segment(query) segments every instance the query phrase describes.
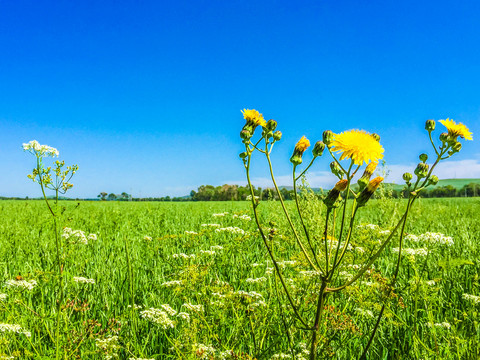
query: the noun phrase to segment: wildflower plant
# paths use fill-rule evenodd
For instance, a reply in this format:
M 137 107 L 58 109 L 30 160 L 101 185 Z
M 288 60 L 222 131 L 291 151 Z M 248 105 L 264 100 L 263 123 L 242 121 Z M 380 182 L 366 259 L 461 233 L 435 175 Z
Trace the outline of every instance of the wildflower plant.
M 371 179 L 378 163 L 382 160 L 384 150 L 381 144 L 379 135 L 362 130 L 349 130 L 336 134 L 328 130 L 323 133 L 323 139 L 316 142 L 313 148 L 311 161 L 301 170 L 304 152 L 310 147 L 310 142 L 304 135 L 296 144 L 289 162 L 293 164 L 292 173 L 296 218 L 288 210 L 274 176 L 271 154 L 275 143 L 281 140 L 282 134 L 277 128 L 277 122 L 273 120 L 265 121 L 262 114 L 255 110 L 244 109 L 242 112 L 246 123 L 239 134 L 246 149 L 240 155 L 245 167 L 254 217 L 261 237 L 295 318 L 295 331 L 301 330 L 310 332 L 309 359 L 314 360 L 318 357 L 322 325 L 328 297 L 345 289 L 365 275 L 395 237 L 398 241 L 396 249 L 397 257 L 393 275 L 385 287 L 385 300 L 393 293 L 401 262 L 405 230 L 410 210 L 422 191 L 438 182 L 438 178 L 433 172 L 438 163 L 450 157 L 461 150 L 460 138 L 472 141 L 472 135 L 466 126 L 448 119 L 439 121 L 447 128 L 447 132 L 440 134 L 438 145 L 433 139 L 432 134 L 436 125 L 434 120 L 428 120 L 425 125 L 435 154 L 434 162 L 430 167 L 427 154 L 422 154 L 413 175 L 407 172 L 403 175 L 408 193 L 408 200 L 402 215 L 391 231 L 386 232 L 380 243 L 371 251 L 365 261 L 359 264 L 349 264 L 349 268 L 357 272 L 346 278 L 342 277 L 341 269 L 345 269 L 346 253 L 354 242 L 356 231 L 355 220 L 358 212 L 363 209 L 384 179 L 379 176 Z M 255 196 L 250 174 L 254 152 L 265 156 L 273 185 L 281 204 L 282 211 L 305 262 L 311 268 L 304 273 L 312 274 L 317 283 L 316 305 L 311 313 L 303 306 L 306 302 L 301 293 L 293 293 L 274 251 L 273 240 L 277 229 L 265 230 L 260 221 L 259 210 L 260 201 Z M 305 214 L 298 196 L 297 183 L 326 151 L 333 160 L 330 164 L 330 170 L 339 180 L 323 199 L 326 210 L 324 221 L 317 219 L 316 223 L 324 224 L 323 231 L 320 236 L 310 229 L 306 217 L 312 214 Z M 385 310 L 384 302 L 360 359 L 366 359 L 366 355 Z M 261 127 L 261 135 L 254 140 L 255 131 Z M 286 335 L 290 341 L 290 329 L 285 325 Z M 353 186 L 357 175 L 357 186 Z
M 55 148 L 45 145 L 41 145 L 37 140 L 33 140 L 28 143 L 23 143 L 23 149 L 36 157 L 36 165 L 31 174 L 27 177 L 40 185 L 43 197 L 54 224 L 57 270 L 58 268 L 58 281 L 59 293 L 57 296 L 57 313 L 55 339 L 56 355 L 56 359 L 60 359 L 60 343 L 61 311 L 64 298 L 64 262 L 65 258 L 63 241 L 67 237 L 59 235 L 59 219 L 65 210 L 59 207 L 59 196 L 64 194 L 74 186 L 70 181 L 78 169 L 77 165 L 65 166 L 65 161 L 61 161 L 57 160 L 53 162 L 53 168 L 45 164 L 48 158 L 54 158 L 59 156 L 59 151 Z M 53 191 L 54 195 L 53 202 L 46 194 L 47 190 Z

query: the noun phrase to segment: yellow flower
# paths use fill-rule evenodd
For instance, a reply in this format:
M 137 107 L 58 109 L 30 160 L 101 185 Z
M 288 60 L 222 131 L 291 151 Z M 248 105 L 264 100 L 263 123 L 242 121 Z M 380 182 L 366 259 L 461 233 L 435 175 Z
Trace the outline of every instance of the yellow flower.
M 459 136 L 467 140 L 473 140 L 472 135 L 472 134 L 469 130 L 465 125 L 461 123 L 457 124 L 452 120 L 447 118 L 446 120 L 439 120 L 439 122 L 443 124 L 447 129 L 450 136 L 456 139 Z
M 249 123 L 255 126 L 255 127 L 259 125 L 263 127 L 266 125 L 266 121 L 263 117 L 263 115 L 256 110 L 252 109 L 243 109 L 245 110 L 241 111 L 244 117 L 244 118 L 247 122 L 247 124 Z
M 331 144 L 332 148 L 332 151 L 341 152 L 340 160 L 348 158 L 352 159 L 356 165 L 360 165 L 371 161 L 377 163 L 379 159 L 383 158 L 383 148 L 377 140 L 370 134 L 362 130 L 351 130 L 338 134 L 334 134 L 334 139 Z
M 310 143 L 308 139 L 304 136 L 302 136 L 302 137 L 297 143 L 295 146 L 295 152 L 297 152 L 301 154 L 310 146 Z
M 370 177 L 372 175 L 376 168 L 378 164 L 376 162 L 372 162 L 368 164 L 364 172 L 363 176 L 367 176 Z

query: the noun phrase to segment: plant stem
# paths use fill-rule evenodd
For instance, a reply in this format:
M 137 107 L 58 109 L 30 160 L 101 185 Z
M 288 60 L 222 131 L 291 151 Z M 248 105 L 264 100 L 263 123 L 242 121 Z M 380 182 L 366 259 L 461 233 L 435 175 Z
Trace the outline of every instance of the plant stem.
M 327 282 L 325 278 L 323 278 L 322 283 L 319 294 L 316 313 L 315 320 L 313 328 L 310 355 L 310 360 L 315 360 L 317 355 L 317 339 L 319 331 L 319 325 L 323 311 L 325 298 L 327 294 L 325 292 Z

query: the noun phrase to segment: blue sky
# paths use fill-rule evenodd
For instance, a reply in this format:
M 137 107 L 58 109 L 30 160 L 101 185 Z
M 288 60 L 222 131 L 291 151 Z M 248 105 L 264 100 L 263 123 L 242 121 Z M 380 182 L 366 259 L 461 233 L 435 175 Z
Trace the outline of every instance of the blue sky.
M 404 170 L 415 165 L 420 152 L 431 150 L 423 127 L 426 119 L 452 118 L 467 125 L 473 133 L 474 141 L 464 142 L 464 149 L 438 171 L 440 177 L 480 177 L 480 148 L 477 140 L 480 129 L 480 3 L 473 1 L 450 2 L 442 1 L 301 1 L 213 1 L 102 1 L 62 2 L 0 1 L 0 149 L 4 172 L 0 177 L 1 195 L 36 196 L 40 190 L 25 177 L 34 165 L 34 158 L 21 150 L 21 143 L 34 139 L 60 149 L 60 158 L 80 166 L 70 196 L 94 197 L 101 191 L 120 193 L 125 191 L 136 196 L 185 195 L 202 184 L 243 183 L 244 179 L 243 165 L 237 156 L 243 147 L 238 135 L 243 123 L 241 108 L 254 108 L 277 120 L 284 137 L 275 149 L 274 158 L 277 175 L 287 186 L 291 169 L 288 159 L 295 142 L 304 134 L 314 143 L 326 128 L 338 132 L 356 127 L 380 134 L 392 180 L 396 180 Z M 326 173 L 330 159 L 320 159 L 310 173 L 312 186 L 328 186 L 332 180 Z M 258 158 L 254 171 L 256 185 L 268 186 L 263 159 Z

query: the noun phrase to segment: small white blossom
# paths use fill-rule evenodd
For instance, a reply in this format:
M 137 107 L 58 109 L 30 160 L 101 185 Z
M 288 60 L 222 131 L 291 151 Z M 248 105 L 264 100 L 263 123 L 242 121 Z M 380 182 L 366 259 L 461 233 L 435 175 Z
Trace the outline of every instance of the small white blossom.
M 204 312 L 204 308 L 203 305 L 199 304 L 198 305 L 194 305 L 190 303 L 184 303 L 182 306 L 186 307 L 189 310 L 197 312 Z
M 425 324 L 429 327 L 438 327 L 442 328 L 449 329 L 451 328 L 451 324 L 450 324 L 447 322 L 443 322 L 441 323 L 435 323 L 433 324 L 429 323 Z
M 190 320 L 190 314 L 189 314 L 185 312 L 180 312 L 177 314 L 177 318 L 178 317 L 185 321 L 189 322 Z
M 224 228 L 219 228 L 214 231 L 217 232 L 229 232 L 235 234 L 245 234 L 245 232 L 243 229 L 236 227 L 228 227 Z
M 173 253 L 172 258 L 176 258 L 191 259 L 195 259 L 195 254 L 192 254 L 188 255 L 184 253 L 180 253 L 178 254 L 174 254 Z
M 150 308 L 140 312 L 140 316 L 143 318 L 152 322 L 159 325 L 165 330 L 169 328 L 174 328 L 175 326 L 175 322 L 170 319 L 169 315 L 166 311 L 154 308 Z
M 7 280 L 6 285 L 7 287 L 11 287 L 22 288 L 29 290 L 33 290 L 33 289 L 37 284 L 38 283 L 34 280 L 25 280 L 21 279 L 23 280 Z
M 428 249 L 424 248 L 419 248 L 415 249 L 409 248 L 403 248 L 402 251 L 402 255 L 406 255 L 414 257 L 415 256 L 421 256 L 423 257 L 428 255 Z M 394 248 L 391 250 L 395 253 L 397 253 L 399 252 L 399 248 Z
M 208 345 L 200 344 L 193 344 L 193 351 L 198 359 L 205 359 L 205 360 L 214 358 L 216 350 L 212 346 Z
M 212 214 L 212 217 L 223 217 L 228 214 L 228 212 L 224 212 L 222 213 L 216 213 Z
M 246 221 L 250 221 L 252 220 L 251 217 L 245 214 L 246 215 L 239 215 L 235 214 L 231 217 L 233 218 L 236 219 L 234 218 Z
M 5 301 L 7 297 L 7 294 L 0 293 L 0 301 Z
M 464 293 L 462 296 L 462 298 L 466 300 L 471 301 L 475 304 L 476 304 L 480 303 L 480 296 L 477 296 L 469 294 Z
M 200 253 L 204 255 L 208 255 L 212 256 L 215 255 L 215 251 L 207 250 L 200 250 Z
M 73 281 L 77 282 L 78 283 L 95 284 L 95 280 L 94 279 L 90 279 L 83 277 L 73 277 Z
M 17 324 L 10 324 L 0 323 L 0 332 L 4 333 L 11 332 L 24 335 L 27 337 L 31 337 L 31 332 L 27 331 Z
M 185 234 L 190 235 L 198 235 L 198 233 L 194 231 L 185 231 Z
M 365 317 L 374 318 L 374 315 L 372 311 L 370 310 L 360 309 L 362 308 L 357 308 L 354 310 L 360 314 Z
M 219 245 L 213 245 L 215 246 L 211 246 L 210 249 L 211 250 L 223 250 L 223 247 Z
M 220 224 L 216 224 L 212 223 L 213 224 L 201 224 L 201 227 L 208 227 L 219 228 L 220 226 Z
M 267 278 L 265 277 L 262 277 L 258 278 L 247 278 L 245 281 L 248 283 L 256 284 L 259 283 L 263 283 L 267 281 Z
M 173 280 L 171 281 L 165 282 L 161 284 L 161 286 L 166 287 L 180 286 L 184 284 L 183 283 L 181 280 Z
M 375 224 L 363 224 L 356 226 L 359 228 L 365 228 L 371 230 L 378 230 L 379 228 L 379 226 Z
M 23 149 L 24 151 L 28 151 L 33 154 L 41 157 L 45 156 L 52 157 L 58 157 L 59 155 L 59 151 L 55 148 L 51 147 L 47 145 L 43 145 L 39 144 L 37 140 L 33 140 L 28 143 L 23 143 Z

